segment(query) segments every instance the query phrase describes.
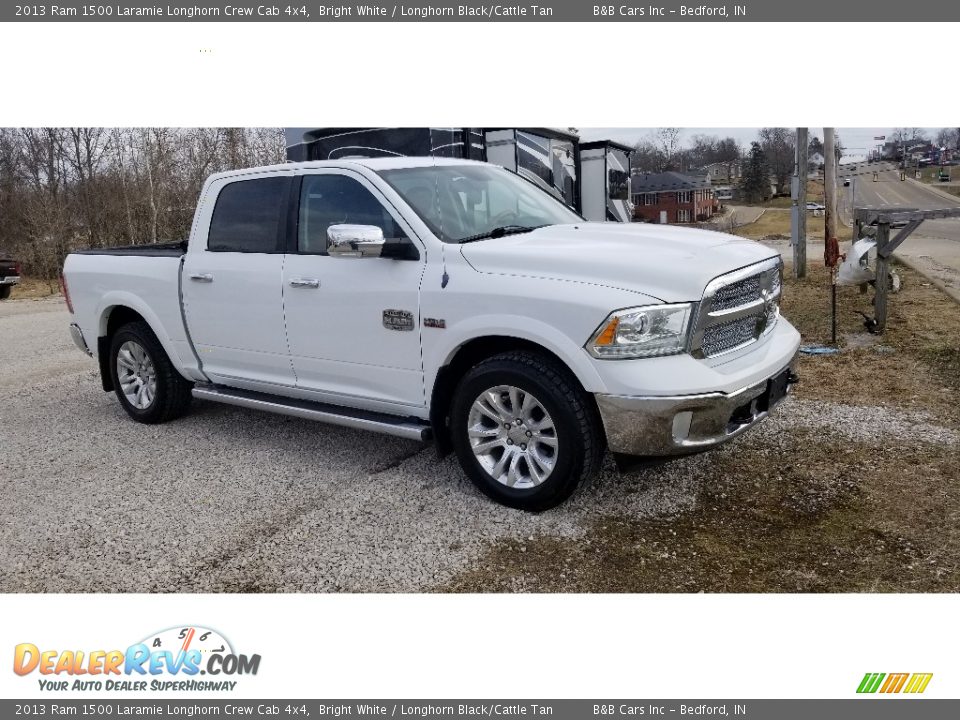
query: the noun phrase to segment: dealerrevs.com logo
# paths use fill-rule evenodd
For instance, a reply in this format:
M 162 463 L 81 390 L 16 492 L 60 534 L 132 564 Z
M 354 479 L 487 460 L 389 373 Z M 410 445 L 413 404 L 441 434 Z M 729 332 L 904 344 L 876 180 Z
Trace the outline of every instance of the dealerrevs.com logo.
M 198 626 L 170 628 L 150 635 L 122 650 L 66 650 L 42 649 L 33 643 L 21 643 L 15 646 L 13 669 L 18 676 L 29 676 L 36 673 L 40 689 L 46 691 L 231 691 L 237 686 L 236 676 L 257 675 L 261 659 L 259 654 L 237 654 L 227 639 L 215 630 Z

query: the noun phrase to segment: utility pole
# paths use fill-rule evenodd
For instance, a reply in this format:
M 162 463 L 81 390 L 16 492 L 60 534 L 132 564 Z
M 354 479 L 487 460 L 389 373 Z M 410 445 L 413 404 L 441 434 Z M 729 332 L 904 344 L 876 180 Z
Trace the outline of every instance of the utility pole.
M 836 266 L 839 259 L 839 246 L 837 238 L 837 185 L 836 181 L 837 163 L 834 128 L 824 128 L 825 164 L 824 186 L 825 200 L 825 228 L 824 261 L 831 274 L 831 307 L 832 311 L 831 332 L 832 342 L 836 346 Z
M 794 277 L 801 278 L 806 276 L 806 189 L 808 158 L 808 128 L 797 128 L 796 137 L 795 167 L 791 187 L 792 204 L 791 209 L 791 243 L 793 248 Z

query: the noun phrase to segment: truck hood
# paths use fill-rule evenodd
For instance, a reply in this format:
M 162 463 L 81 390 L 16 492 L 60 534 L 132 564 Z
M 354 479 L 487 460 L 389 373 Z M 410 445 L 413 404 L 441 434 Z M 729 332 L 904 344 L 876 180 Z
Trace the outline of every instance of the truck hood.
M 752 241 L 722 233 L 674 226 L 633 223 L 585 223 L 549 226 L 526 233 L 461 245 L 462 254 L 472 267 L 482 273 L 517 275 L 601 285 L 645 294 L 665 302 L 699 301 L 708 282 L 719 275 L 777 256 L 777 252 Z

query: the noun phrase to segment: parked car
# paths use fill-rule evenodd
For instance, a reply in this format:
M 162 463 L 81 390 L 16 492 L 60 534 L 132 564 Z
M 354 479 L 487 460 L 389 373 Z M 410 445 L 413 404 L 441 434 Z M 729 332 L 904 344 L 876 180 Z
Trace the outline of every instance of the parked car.
M 13 287 L 21 281 L 21 265 L 10 256 L 0 251 L 0 301 L 9 298 Z
M 779 313 L 783 266 L 777 252 L 755 242 L 714 232 L 661 225 L 588 223 L 552 196 L 507 170 L 486 163 L 434 158 L 380 158 L 277 165 L 212 175 L 204 185 L 190 237 L 185 243 L 83 251 L 66 257 L 64 283 L 75 344 L 98 359 L 103 389 L 114 392 L 127 414 L 141 423 L 161 423 L 186 413 L 193 397 L 436 443 L 439 453 L 455 451 L 466 474 L 485 494 L 509 506 L 538 511 L 557 505 L 598 468 L 605 447 L 619 456 L 668 456 L 702 451 L 738 436 L 763 420 L 790 389 L 800 335 Z
M 819 203 L 813 202 L 807 202 L 806 207 L 807 211 L 822 211 L 826 209 L 824 205 Z

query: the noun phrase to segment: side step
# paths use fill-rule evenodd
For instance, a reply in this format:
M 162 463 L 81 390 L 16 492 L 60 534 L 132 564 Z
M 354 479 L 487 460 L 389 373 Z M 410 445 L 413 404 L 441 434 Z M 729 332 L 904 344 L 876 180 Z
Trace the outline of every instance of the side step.
M 406 418 L 296 399 L 282 397 L 238 389 L 207 385 L 198 385 L 193 388 L 192 393 L 196 398 L 347 427 L 381 433 L 423 442 L 431 438 L 430 424 L 415 418 Z

